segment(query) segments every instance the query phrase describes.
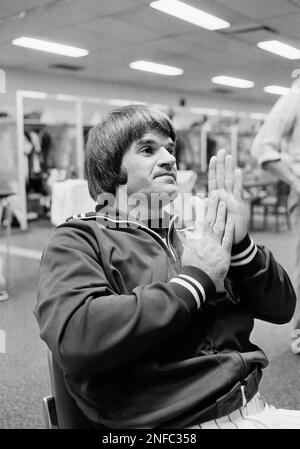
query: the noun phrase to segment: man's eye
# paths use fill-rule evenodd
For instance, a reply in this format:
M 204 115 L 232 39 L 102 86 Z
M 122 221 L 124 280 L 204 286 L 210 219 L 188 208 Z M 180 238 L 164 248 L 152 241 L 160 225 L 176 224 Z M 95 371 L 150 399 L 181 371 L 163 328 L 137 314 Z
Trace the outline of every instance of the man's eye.
M 154 150 L 153 149 L 152 147 L 144 147 L 141 149 L 141 153 L 152 154 Z
M 169 146 L 168 151 L 171 155 L 175 155 L 175 148 L 174 147 L 170 147 Z

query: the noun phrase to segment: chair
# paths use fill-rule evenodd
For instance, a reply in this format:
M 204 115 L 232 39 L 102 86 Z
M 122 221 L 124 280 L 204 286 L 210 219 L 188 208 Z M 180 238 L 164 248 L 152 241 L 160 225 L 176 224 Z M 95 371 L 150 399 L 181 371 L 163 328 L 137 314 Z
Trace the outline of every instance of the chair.
M 48 351 L 48 362 L 50 377 L 51 390 L 52 394 L 43 398 L 43 408 L 45 421 L 47 429 L 92 429 L 99 428 L 101 427 L 91 422 L 83 413 L 73 398 L 69 393 L 66 387 L 62 370 L 61 369 L 53 357 L 50 351 Z
M 261 211 L 263 215 L 263 225 L 262 229 L 267 229 L 268 225 L 268 216 L 271 215 L 275 217 L 275 225 L 277 233 L 280 229 L 280 217 L 284 217 L 288 230 L 291 227 L 290 222 L 288 208 L 288 198 L 290 191 L 290 186 L 282 181 L 278 181 L 276 185 L 274 194 L 252 199 L 250 203 L 250 229 L 254 229 L 254 218 L 255 212 Z

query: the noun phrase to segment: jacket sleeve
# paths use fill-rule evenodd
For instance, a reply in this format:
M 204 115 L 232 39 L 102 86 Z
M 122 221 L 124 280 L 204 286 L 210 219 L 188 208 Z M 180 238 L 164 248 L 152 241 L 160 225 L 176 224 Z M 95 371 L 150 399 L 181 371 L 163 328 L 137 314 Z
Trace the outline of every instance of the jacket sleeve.
M 57 228 L 43 254 L 40 269 L 38 300 L 34 313 L 39 324 L 41 337 L 51 350 L 65 372 L 74 376 L 88 376 L 114 368 L 129 360 L 139 356 L 186 326 L 205 298 L 216 293 L 214 284 L 206 274 L 196 268 L 186 266 L 180 273 L 168 282 L 154 282 L 148 285 L 140 285 L 127 294 L 120 294 L 112 288 L 107 278 L 106 272 L 109 261 L 102 260 L 95 234 L 80 225 L 76 227 L 66 227 Z
M 282 324 L 290 321 L 294 312 L 296 301 L 295 291 L 288 275 L 281 265 L 277 262 L 270 251 L 266 248 L 262 246 L 257 246 L 248 234 L 243 241 L 233 247 L 231 264 L 228 276 L 232 283 L 233 289 L 241 304 L 251 310 L 255 318 L 278 324 Z
M 290 133 L 294 126 L 297 116 L 298 104 L 300 100 L 300 94 L 292 91 L 287 95 L 281 97 L 272 108 L 265 121 L 254 140 L 251 149 L 252 156 L 257 160 L 260 165 L 262 165 L 266 162 L 274 161 L 282 159 L 281 144 L 282 138 Z

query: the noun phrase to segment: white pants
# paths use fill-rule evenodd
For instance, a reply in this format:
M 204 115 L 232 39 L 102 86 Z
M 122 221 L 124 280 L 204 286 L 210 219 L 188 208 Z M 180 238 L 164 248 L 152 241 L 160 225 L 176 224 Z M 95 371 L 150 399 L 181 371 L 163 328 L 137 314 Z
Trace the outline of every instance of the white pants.
M 190 427 L 187 428 L 192 429 L 300 429 L 300 410 L 293 410 L 277 409 L 273 406 L 266 403 L 261 399 L 259 393 L 257 393 L 250 402 L 232 413 L 221 418 L 213 420 Z
M 296 308 L 293 318 L 292 323 L 293 329 L 300 329 L 300 200 L 299 195 L 292 190 L 289 196 L 289 204 L 290 216 L 292 227 L 293 234 L 295 239 L 294 272 L 294 284 L 297 297 L 297 301 Z

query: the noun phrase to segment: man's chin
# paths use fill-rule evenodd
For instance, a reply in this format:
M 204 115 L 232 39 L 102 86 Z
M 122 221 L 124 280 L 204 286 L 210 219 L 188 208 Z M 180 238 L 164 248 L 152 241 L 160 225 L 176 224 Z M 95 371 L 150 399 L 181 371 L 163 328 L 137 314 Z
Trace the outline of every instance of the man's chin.
M 159 194 L 168 198 L 168 203 L 169 203 L 175 200 L 179 194 L 179 190 L 178 190 L 177 186 L 171 185 L 167 185 L 169 186 L 165 186 L 160 190 Z
M 159 207 L 168 205 L 172 202 L 178 197 L 179 193 L 178 189 L 173 186 L 169 186 L 166 188 L 161 188 L 159 191 L 155 192 L 155 191 L 151 193 L 149 199 L 151 199 L 151 204 L 154 205 L 159 205 Z

